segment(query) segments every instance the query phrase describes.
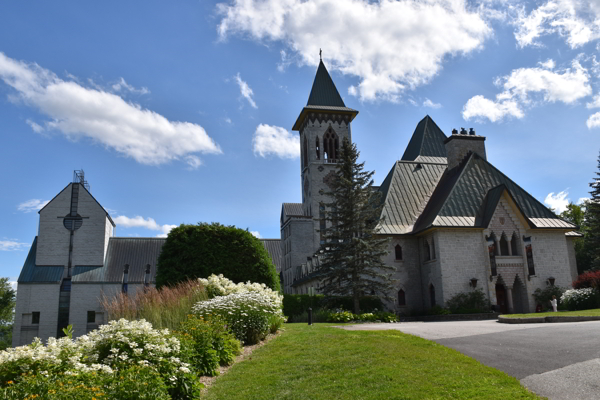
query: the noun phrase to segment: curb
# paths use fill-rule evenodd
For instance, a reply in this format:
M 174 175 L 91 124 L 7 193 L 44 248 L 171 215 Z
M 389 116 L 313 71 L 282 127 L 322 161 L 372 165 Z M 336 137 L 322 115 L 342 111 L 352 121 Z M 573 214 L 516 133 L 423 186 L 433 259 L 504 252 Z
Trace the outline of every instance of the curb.
M 553 316 L 541 317 L 519 318 L 508 318 L 500 316 L 498 318 L 498 322 L 502 323 L 515 324 L 540 323 L 564 323 L 573 322 L 596 321 L 600 321 L 600 316 Z

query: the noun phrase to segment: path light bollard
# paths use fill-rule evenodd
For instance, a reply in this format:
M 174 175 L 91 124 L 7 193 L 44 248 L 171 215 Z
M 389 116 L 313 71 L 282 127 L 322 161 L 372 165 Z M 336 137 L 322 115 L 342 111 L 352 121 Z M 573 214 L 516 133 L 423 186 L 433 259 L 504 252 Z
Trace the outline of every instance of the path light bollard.
M 308 308 L 308 325 L 312 325 L 312 308 Z

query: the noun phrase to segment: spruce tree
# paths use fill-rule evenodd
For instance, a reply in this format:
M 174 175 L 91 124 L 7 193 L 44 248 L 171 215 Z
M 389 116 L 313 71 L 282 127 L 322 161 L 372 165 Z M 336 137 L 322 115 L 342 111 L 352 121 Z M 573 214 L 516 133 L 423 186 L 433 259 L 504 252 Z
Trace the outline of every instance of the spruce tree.
M 386 255 L 388 239 L 377 235 L 382 206 L 380 193 L 373 188 L 372 172 L 364 171 L 364 163 L 358 163 L 359 153 L 355 145 L 344 139 L 342 144 L 341 159 L 336 172 L 337 179 L 332 180 L 330 192 L 325 193 L 332 202 L 321 204 L 321 221 L 326 221 L 326 228 L 321 230 L 324 242 L 320 250 L 321 254 L 319 272 L 323 280 L 322 292 L 326 295 L 352 296 L 354 313 L 359 314 L 359 297 L 364 294 L 375 294 L 384 298 L 389 298 L 389 294 L 392 289 L 392 274 L 395 269 L 382 263 L 382 257 Z
M 591 199 L 587 202 L 586 215 L 586 223 L 587 229 L 585 233 L 584 244 L 587 255 L 589 257 L 591 270 L 600 270 L 600 155 L 598 161 L 598 170 L 595 174 L 596 176 L 590 184 L 589 184 L 592 189 L 589 193 L 591 194 Z

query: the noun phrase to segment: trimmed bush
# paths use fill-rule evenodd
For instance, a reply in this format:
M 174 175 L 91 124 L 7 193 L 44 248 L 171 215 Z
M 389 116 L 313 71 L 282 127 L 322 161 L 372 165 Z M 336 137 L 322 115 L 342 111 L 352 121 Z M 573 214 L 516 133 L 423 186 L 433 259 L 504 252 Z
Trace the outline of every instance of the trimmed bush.
M 547 309 L 551 310 L 551 301 L 553 296 L 556 296 L 558 305 L 560 307 L 562 303 L 561 297 L 565 290 L 565 289 L 558 286 L 548 286 L 542 290 L 538 288 L 534 291 L 533 296 L 537 304 L 542 305 L 543 311 Z
M 482 289 L 478 289 L 473 291 L 459 293 L 455 295 L 446 302 L 446 305 L 452 314 L 461 314 L 480 313 L 489 312 L 491 309 L 490 304 Z
M 578 276 L 577 281 L 576 279 L 572 284 L 573 289 L 595 288 L 600 290 L 600 270 L 596 271 L 592 271 L 584 273 Z
M 313 316 L 320 310 L 329 310 L 338 309 L 347 310 L 353 308 L 353 299 L 349 296 L 333 296 L 315 295 L 315 296 L 295 294 L 285 294 L 283 297 L 283 314 L 289 317 L 290 322 L 305 322 L 301 316 L 306 313 L 309 307 L 313 309 Z M 361 312 L 372 312 L 384 310 L 383 304 L 380 298 L 372 296 L 364 296 L 359 299 Z
M 249 232 L 232 226 L 226 226 L 216 223 L 201 223 L 197 225 L 181 225 L 170 232 L 159 256 L 156 279 L 157 288 L 166 285 L 170 286 L 185 280 L 204 277 L 214 274 L 223 274 L 236 283 L 249 281 L 263 283 L 275 291 L 280 291 L 279 278 L 270 256 L 260 241 Z
M 566 306 L 569 311 L 583 310 L 599 308 L 600 306 L 600 294 L 597 289 L 591 288 L 585 288 L 581 289 L 572 289 L 565 291 L 563 295 L 560 297 L 560 301 Z

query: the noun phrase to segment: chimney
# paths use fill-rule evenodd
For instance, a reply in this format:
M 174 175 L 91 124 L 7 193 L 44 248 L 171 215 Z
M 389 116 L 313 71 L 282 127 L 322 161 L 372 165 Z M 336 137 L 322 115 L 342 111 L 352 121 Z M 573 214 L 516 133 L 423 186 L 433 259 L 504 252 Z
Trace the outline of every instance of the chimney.
M 465 128 L 461 128 L 460 133 L 455 129 L 452 130 L 452 135 L 445 140 L 444 142 L 447 154 L 448 168 L 449 170 L 459 165 L 467 156 L 470 152 L 477 153 L 481 158 L 486 159 L 485 144 L 484 146 L 485 137 L 477 135 L 472 127 L 468 133 Z

